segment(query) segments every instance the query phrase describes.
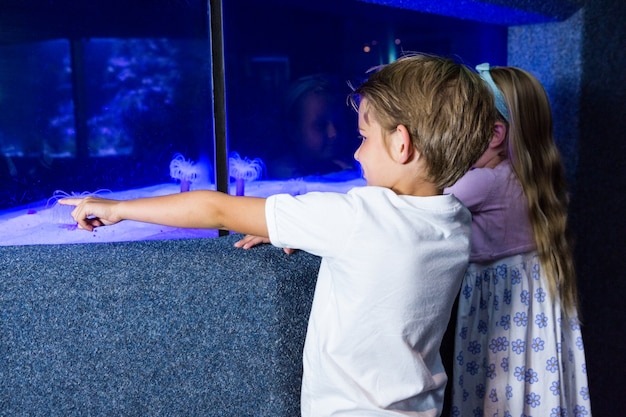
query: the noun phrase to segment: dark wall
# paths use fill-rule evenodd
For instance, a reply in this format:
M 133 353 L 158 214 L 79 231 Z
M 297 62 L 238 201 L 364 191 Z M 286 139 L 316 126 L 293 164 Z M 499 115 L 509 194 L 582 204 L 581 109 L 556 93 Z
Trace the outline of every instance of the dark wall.
M 626 405 L 626 379 L 623 375 L 626 367 L 623 350 L 626 339 L 626 310 L 622 301 L 626 295 L 626 282 L 621 275 L 626 268 L 626 161 L 626 134 L 623 126 L 626 119 L 626 84 L 624 47 L 626 43 L 626 2 L 619 0 L 587 0 L 579 11 L 564 21 L 541 24 L 513 26 L 509 28 L 509 64 L 527 69 L 536 75 L 545 86 L 552 104 L 555 121 L 555 137 L 563 156 L 571 186 L 572 200 L 570 221 L 576 240 L 575 254 L 582 310 L 583 330 L 593 414 L 597 416 L 622 416 Z
M 626 388 L 624 346 L 626 342 L 626 309 L 624 303 L 626 284 L 623 273 L 626 269 L 626 169 L 626 131 L 623 126 L 626 119 L 626 53 L 626 3 L 622 0 L 587 0 L 584 6 L 581 92 L 580 97 L 580 135 L 576 193 L 573 197 L 572 215 L 578 243 L 576 253 L 584 323 L 583 332 L 586 346 L 592 405 L 592 409 L 597 416 L 611 416 L 624 415 L 626 404 Z

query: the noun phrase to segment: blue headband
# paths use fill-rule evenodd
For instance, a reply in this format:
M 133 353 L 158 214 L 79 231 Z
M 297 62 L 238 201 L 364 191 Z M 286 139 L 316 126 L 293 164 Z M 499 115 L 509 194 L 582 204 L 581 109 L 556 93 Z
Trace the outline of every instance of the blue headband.
M 506 102 L 502 93 L 493 80 L 490 74 L 490 67 L 489 63 L 482 63 L 484 64 L 477 65 L 476 69 L 479 73 L 481 77 L 489 86 L 494 96 L 495 100 L 495 104 L 498 111 L 507 122 L 509 122 L 509 113 Z

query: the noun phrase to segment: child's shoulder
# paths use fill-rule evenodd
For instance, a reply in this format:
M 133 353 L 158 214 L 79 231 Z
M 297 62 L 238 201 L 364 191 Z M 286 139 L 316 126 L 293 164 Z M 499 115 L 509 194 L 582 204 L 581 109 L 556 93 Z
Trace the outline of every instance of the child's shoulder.
M 453 192 L 461 189 L 472 188 L 470 189 L 483 188 L 487 186 L 498 178 L 500 170 L 495 169 L 499 167 L 493 168 L 484 167 L 482 168 L 473 168 L 467 172 L 452 186 L 445 190 L 448 192 Z
M 427 196 L 401 195 L 386 187 L 374 186 L 365 186 L 351 189 L 348 194 L 358 199 L 362 199 L 367 204 L 376 207 L 389 206 L 396 209 L 404 209 L 411 207 L 421 210 L 433 210 L 438 212 L 448 210 L 458 210 L 463 208 L 463 205 L 454 197 L 448 194 Z

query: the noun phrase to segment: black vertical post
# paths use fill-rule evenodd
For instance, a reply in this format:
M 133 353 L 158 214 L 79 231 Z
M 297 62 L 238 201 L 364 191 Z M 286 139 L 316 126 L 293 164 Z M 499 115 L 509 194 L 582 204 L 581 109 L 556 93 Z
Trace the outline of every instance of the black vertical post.
M 214 159 L 216 190 L 228 193 L 229 189 L 228 146 L 227 137 L 226 114 L 225 79 L 224 47 L 223 40 L 223 23 L 222 0 L 208 0 L 209 24 L 209 34 L 211 54 L 212 88 L 212 101 L 214 124 L 213 134 L 214 134 Z M 228 231 L 219 230 L 219 236 L 228 235 Z
M 89 156 L 88 145 L 88 131 L 87 126 L 86 103 L 85 71 L 84 66 L 84 47 L 82 39 L 71 39 L 70 42 L 72 86 L 74 110 L 76 150 L 76 156 L 79 161 L 86 161 Z

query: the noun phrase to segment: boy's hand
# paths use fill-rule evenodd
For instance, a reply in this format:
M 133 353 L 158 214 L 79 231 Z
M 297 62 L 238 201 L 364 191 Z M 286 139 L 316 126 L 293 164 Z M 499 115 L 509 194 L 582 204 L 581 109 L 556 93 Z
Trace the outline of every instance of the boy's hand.
M 251 235 L 247 235 L 235 243 L 234 246 L 238 248 L 249 249 L 260 244 L 270 244 L 270 239 Z M 283 248 L 284 252 L 289 255 L 295 252 L 295 249 L 289 248 Z
M 85 198 L 65 198 L 58 201 L 59 204 L 64 205 L 76 206 L 71 214 L 74 219 L 77 223 L 79 228 L 91 231 L 96 227 L 111 225 L 119 222 L 123 219 L 116 213 L 115 208 L 120 201 L 92 197 L 87 197 Z

